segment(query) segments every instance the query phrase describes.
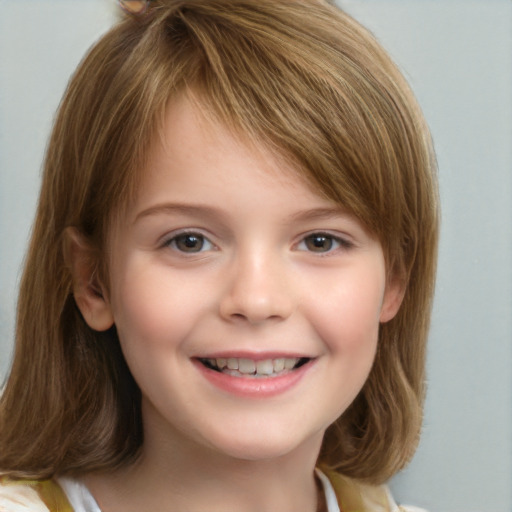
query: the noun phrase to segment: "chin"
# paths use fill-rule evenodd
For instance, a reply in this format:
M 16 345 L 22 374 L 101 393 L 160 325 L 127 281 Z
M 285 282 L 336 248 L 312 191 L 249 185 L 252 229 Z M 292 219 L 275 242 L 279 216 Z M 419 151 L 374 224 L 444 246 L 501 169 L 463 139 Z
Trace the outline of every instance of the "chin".
M 267 443 L 247 446 L 238 446 L 228 450 L 223 451 L 232 458 L 245 461 L 252 461 L 254 462 L 271 460 L 283 457 L 284 456 L 293 451 L 293 449 L 289 449 L 282 446 L 273 447 L 268 445 Z
M 282 432 L 280 436 L 275 430 L 272 432 L 266 432 L 262 429 L 257 434 L 247 437 L 237 438 L 232 434 L 229 439 L 219 440 L 214 445 L 216 451 L 222 453 L 231 458 L 243 461 L 251 461 L 255 462 L 272 460 L 289 457 L 304 456 L 316 458 L 320 449 L 323 433 L 313 436 L 304 436 L 304 438 L 295 438 L 288 432 Z

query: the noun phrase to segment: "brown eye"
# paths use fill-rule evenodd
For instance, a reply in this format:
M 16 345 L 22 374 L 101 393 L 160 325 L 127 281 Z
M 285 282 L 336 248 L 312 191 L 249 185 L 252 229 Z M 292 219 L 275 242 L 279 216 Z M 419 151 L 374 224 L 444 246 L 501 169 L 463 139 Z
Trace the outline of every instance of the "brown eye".
M 340 250 L 350 250 L 354 245 L 352 241 L 343 237 L 339 237 L 326 232 L 315 232 L 303 238 L 297 246 L 297 250 L 316 253 L 328 253 Z
M 202 235 L 197 233 L 183 233 L 174 237 L 167 242 L 166 246 L 170 247 L 180 252 L 187 253 L 198 253 L 212 248 L 212 243 Z
M 304 241 L 307 250 L 314 252 L 327 252 L 331 250 L 335 244 L 334 237 L 328 235 L 322 234 L 314 234 L 305 238 Z

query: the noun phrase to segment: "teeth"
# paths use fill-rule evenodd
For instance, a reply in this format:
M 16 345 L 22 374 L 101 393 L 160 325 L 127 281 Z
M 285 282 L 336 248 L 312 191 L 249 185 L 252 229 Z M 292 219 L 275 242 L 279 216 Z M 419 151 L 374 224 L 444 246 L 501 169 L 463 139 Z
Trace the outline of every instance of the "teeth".
M 231 358 L 227 359 L 227 368 L 233 370 L 238 370 L 239 366 L 239 360 L 236 358 Z
M 289 359 L 285 359 L 284 362 L 284 368 L 289 370 L 293 368 L 298 361 L 297 359 L 296 361 Z
M 275 372 L 274 371 L 274 367 L 273 362 L 272 360 L 264 360 L 262 361 L 258 361 L 256 364 L 256 373 L 266 375 L 270 375 Z
M 255 372 L 256 368 L 255 362 L 253 360 L 240 358 L 238 362 L 238 369 L 240 373 L 249 374 L 251 374 Z
M 273 365 L 275 373 L 276 372 L 280 372 L 284 370 L 285 366 L 285 359 L 283 358 L 278 359 L 274 360 Z
M 292 370 L 299 362 L 301 358 L 285 358 L 269 359 L 256 361 L 246 358 L 211 358 L 206 360 L 211 366 L 219 370 L 228 372 L 234 375 L 239 374 L 259 376 L 268 376 L 278 374 L 284 371 Z

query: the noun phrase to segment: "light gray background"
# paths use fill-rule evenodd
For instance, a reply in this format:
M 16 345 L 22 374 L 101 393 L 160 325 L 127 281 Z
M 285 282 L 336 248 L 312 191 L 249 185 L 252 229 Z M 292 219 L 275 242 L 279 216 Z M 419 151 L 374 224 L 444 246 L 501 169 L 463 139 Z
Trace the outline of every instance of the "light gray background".
M 398 500 L 424 506 L 432 512 L 510 512 L 512 508 L 512 72 L 512 2 L 508 0 L 344 0 L 339 3 L 373 31 L 398 62 L 414 87 L 433 132 L 439 159 L 443 220 L 438 282 L 428 362 L 429 389 L 423 437 L 417 455 L 407 470 L 391 483 Z M 39 172 L 51 121 L 68 78 L 88 46 L 113 22 L 115 10 L 115 0 L 0 0 L 0 377 L 7 372 L 12 350 L 16 289 L 39 186 Z

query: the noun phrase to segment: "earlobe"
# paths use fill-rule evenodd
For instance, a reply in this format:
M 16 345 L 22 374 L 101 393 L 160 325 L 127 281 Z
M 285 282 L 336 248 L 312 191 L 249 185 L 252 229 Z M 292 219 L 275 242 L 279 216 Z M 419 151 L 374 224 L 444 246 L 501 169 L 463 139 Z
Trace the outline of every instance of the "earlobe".
M 97 331 L 104 331 L 112 327 L 114 321 L 109 301 L 104 288 L 98 278 L 96 271 L 97 261 L 94 249 L 86 237 L 75 228 L 67 228 L 64 233 L 64 253 L 66 262 L 72 273 L 74 299 L 86 323 L 93 329 Z
M 385 292 L 379 320 L 382 323 L 388 322 L 395 317 L 399 310 L 405 294 L 406 289 L 406 285 L 403 279 L 395 278 L 387 284 Z

